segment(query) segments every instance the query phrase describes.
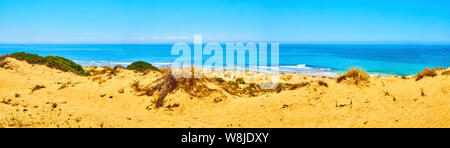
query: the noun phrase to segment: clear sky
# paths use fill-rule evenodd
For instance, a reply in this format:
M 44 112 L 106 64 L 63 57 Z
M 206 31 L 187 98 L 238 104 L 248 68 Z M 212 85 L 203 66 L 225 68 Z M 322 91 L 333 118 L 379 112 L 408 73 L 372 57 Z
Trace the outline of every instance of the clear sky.
M 292 43 L 299 42 L 450 42 L 450 0 L 282 0 L 157 0 L 0 0 L 0 43 L 168 43 L 193 40 L 193 34 L 202 34 L 205 42 L 216 41 L 223 42 L 244 41 Z

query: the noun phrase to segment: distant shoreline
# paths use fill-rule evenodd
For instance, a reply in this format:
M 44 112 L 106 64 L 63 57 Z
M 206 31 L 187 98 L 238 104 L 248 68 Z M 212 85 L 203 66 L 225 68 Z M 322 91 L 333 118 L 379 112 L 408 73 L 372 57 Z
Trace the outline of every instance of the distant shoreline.
M 322 70 L 325 69 L 329 71 L 307 71 L 303 72 L 293 71 L 280 70 L 279 73 L 293 74 L 297 75 L 310 76 L 319 76 L 326 77 L 335 78 L 342 74 L 346 72 L 348 70 L 333 70 L 330 68 L 317 68 Z M 74 60 L 75 63 L 80 64 L 83 68 L 94 67 L 113 67 L 117 65 L 119 65 L 125 67 L 129 65 L 134 62 L 125 62 L 103 61 L 91 61 L 87 63 L 85 62 L 87 61 L 80 61 Z M 377 72 L 369 72 L 365 71 L 371 76 L 378 76 L 382 77 L 393 76 L 407 76 L 416 75 L 414 74 L 393 74 Z M 245 71 L 260 72 L 254 68 L 242 69 L 244 68 L 234 67 L 225 67 L 224 70 L 239 71 Z M 159 68 L 165 68 L 170 67 L 171 62 L 147 62 Z M 278 70 L 279 69 L 283 67 L 295 67 L 297 66 L 309 68 L 308 65 L 304 64 L 300 64 L 298 65 L 284 65 L 278 66 Z M 360 69 L 362 68 L 355 67 L 353 68 L 357 68 Z M 261 71 L 264 72 L 268 72 L 266 71 Z

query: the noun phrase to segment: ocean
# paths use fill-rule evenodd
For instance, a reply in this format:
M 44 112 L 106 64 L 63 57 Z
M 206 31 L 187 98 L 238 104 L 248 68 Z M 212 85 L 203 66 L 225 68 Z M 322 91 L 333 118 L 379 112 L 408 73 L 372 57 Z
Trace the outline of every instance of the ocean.
M 445 68 L 450 67 L 450 45 L 433 45 L 427 44 L 423 45 L 407 44 L 280 44 L 279 49 L 279 72 L 294 73 L 310 75 L 331 76 L 341 73 L 352 67 L 362 68 L 373 75 L 411 75 L 421 71 L 427 67 L 432 68 L 436 66 Z M 119 64 L 125 66 L 135 61 L 145 61 L 159 67 L 167 66 L 181 55 L 170 55 L 173 44 L 72 44 L 0 44 L 0 54 L 2 55 L 17 52 L 24 52 L 38 54 L 44 56 L 52 55 L 65 57 L 78 63 L 84 66 L 111 66 Z M 209 56 L 204 56 L 203 61 L 207 60 Z M 225 51 L 225 44 L 222 46 Z M 246 62 L 248 63 L 248 53 Z

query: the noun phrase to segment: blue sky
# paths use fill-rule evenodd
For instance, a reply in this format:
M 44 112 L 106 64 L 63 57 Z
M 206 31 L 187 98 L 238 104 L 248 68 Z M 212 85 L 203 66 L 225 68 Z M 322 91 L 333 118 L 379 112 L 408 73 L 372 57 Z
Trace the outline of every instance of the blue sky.
M 450 42 L 450 0 L 283 0 L 182 0 L 0 0 L 0 43 L 158 43 L 191 42 L 194 34 L 202 34 L 205 42 L 226 42 L 243 41 L 293 43 L 313 43 L 322 42 L 326 43 L 347 42 Z

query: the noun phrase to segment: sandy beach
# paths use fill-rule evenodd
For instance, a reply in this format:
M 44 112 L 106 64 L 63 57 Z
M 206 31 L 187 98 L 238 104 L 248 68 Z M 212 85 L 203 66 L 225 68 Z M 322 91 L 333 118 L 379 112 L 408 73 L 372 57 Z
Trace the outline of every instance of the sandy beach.
M 162 127 L 193 128 L 197 127 L 242 128 L 261 128 L 310 127 L 450 127 L 450 82 L 449 75 L 443 72 L 450 69 L 442 69 L 437 71 L 438 75 L 433 77 L 425 77 L 417 81 L 414 76 L 401 77 L 397 76 L 381 77 L 370 77 L 367 83 L 357 85 L 344 81 L 339 84 L 335 78 L 296 75 L 292 74 L 281 74 L 281 83 L 290 85 L 282 89 L 271 91 L 254 90 L 242 91 L 250 85 L 255 84 L 246 79 L 238 80 L 229 77 L 219 81 L 211 80 L 202 81 L 190 88 L 182 86 L 172 92 L 168 93 L 160 107 L 158 107 L 158 95 L 143 91 L 146 86 L 151 86 L 164 76 L 163 72 L 151 71 L 143 73 L 121 68 L 113 69 L 114 73 L 101 67 L 84 67 L 100 73 L 92 76 L 80 76 L 70 72 L 65 72 L 42 65 L 32 64 L 7 57 L 6 63 L 0 70 L 0 127 L 91 127 L 95 128 L 118 127 Z M 225 85 L 230 81 L 238 82 L 234 91 Z

